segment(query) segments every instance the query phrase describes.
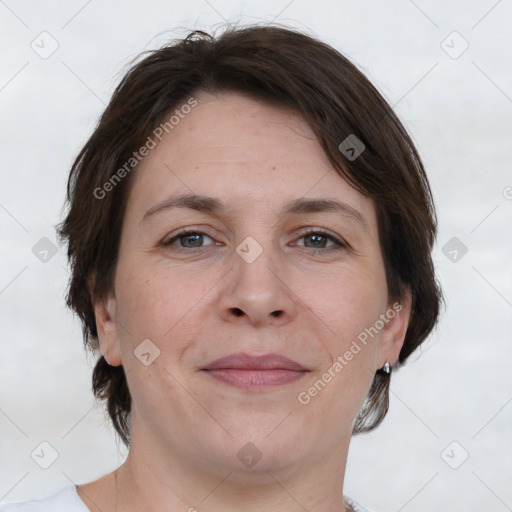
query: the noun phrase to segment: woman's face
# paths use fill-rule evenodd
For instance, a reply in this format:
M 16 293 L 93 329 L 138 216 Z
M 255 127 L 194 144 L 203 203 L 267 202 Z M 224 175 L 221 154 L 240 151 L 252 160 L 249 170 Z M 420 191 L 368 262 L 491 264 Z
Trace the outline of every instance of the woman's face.
M 397 359 L 407 324 L 409 310 L 389 303 L 373 202 L 352 188 L 331 166 L 309 126 L 296 114 L 235 93 L 203 94 L 197 96 L 198 102 L 140 163 L 133 180 L 124 220 L 113 294 L 109 299 L 95 304 L 101 351 L 112 365 L 124 364 L 132 400 L 132 448 L 152 449 L 172 460 L 213 470 L 228 469 L 236 473 L 284 470 L 301 462 L 337 461 L 346 452 L 354 420 L 378 368 Z

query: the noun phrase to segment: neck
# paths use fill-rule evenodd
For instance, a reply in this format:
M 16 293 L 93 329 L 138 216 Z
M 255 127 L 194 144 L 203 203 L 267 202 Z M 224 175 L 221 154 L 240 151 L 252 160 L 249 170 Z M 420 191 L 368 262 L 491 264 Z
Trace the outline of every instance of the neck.
M 200 461 L 183 460 L 164 450 L 152 447 L 147 443 L 140 443 L 133 437 L 129 455 L 125 462 L 116 472 L 117 511 L 128 512 L 138 510 L 154 511 L 171 510 L 181 510 L 191 512 L 237 512 L 242 509 L 247 512 L 270 510 L 274 512 L 307 511 L 314 512 L 346 512 L 342 490 L 348 447 L 348 442 L 328 455 L 307 461 L 290 469 L 266 469 L 259 472 L 249 472 L 243 473 L 220 467 L 213 471 Z

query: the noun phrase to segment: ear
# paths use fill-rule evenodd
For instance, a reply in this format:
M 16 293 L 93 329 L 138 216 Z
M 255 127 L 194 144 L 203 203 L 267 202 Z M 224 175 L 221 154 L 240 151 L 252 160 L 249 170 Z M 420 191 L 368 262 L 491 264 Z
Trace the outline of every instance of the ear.
M 377 361 L 379 370 L 388 361 L 392 367 L 397 361 L 404 342 L 410 318 L 412 298 L 409 287 L 404 291 L 404 298 L 400 301 L 389 303 L 385 314 L 381 316 L 384 326 L 381 332 L 381 336 L 379 346 L 379 352 Z
M 116 302 L 114 297 L 109 297 L 95 302 L 94 307 L 100 352 L 108 363 L 112 366 L 120 366 L 122 363 L 120 354 L 119 339 L 119 331 L 116 316 Z

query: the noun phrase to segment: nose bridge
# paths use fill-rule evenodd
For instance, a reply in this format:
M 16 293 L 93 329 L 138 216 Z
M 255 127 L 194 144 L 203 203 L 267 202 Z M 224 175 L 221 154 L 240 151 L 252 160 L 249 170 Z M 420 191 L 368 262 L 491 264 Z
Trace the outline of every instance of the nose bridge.
M 264 297 L 274 294 L 278 285 L 275 281 L 276 277 L 274 268 L 279 257 L 275 252 L 273 246 L 272 241 L 267 238 L 263 244 L 262 236 L 258 237 L 262 243 L 252 236 L 248 236 L 241 241 L 236 248 L 233 260 L 233 269 L 236 275 L 236 284 L 245 288 L 245 294 Z
M 265 233 L 261 233 L 259 242 L 255 236 L 247 236 L 236 247 L 232 257 L 232 270 L 228 275 L 229 282 L 224 289 L 220 305 L 222 310 L 221 314 L 230 318 L 239 317 L 244 317 L 252 323 L 285 322 L 294 315 L 296 306 L 290 291 L 284 284 L 283 269 L 277 270 L 282 262 L 281 256 L 268 236 L 263 240 Z

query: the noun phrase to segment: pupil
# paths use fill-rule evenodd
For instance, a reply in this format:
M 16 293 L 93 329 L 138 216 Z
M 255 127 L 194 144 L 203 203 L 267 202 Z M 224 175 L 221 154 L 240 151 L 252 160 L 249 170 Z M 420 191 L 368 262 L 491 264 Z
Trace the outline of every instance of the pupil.
M 323 247 L 325 244 L 326 243 L 322 244 L 321 241 L 321 239 L 325 238 L 322 236 L 324 235 L 309 235 L 309 238 L 312 242 L 313 240 L 313 245 Z M 319 241 L 320 241 L 320 243 L 318 243 Z
M 187 246 L 188 241 L 191 241 L 191 245 L 192 247 L 196 247 L 201 246 L 202 239 L 202 235 L 200 234 L 191 234 L 184 237 L 185 241 L 186 241 L 184 245 Z

